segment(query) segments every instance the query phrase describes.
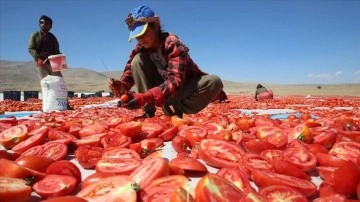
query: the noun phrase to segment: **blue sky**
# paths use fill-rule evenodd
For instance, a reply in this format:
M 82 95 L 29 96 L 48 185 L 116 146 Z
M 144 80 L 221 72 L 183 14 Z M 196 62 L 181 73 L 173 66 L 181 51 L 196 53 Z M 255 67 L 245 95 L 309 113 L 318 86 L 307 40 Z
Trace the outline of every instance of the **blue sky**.
M 50 31 L 56 35 L 60 43 L 61 52 L 65 54 L 69 66 L 92 69 L 98 71 L 106 71 L 99 57 L 102 58 L 109 71 L 122 71 L 136 40 L 128 43 L 128 31 L 124 21 L 130 10 L 140 5 L 150 6 L 160 18 L 164 30 L 177 34 L 190 49 L 190 55 L 203 71 L 218 75 L 223 79 L 231 81 L 288 84 L 321 84 L 344 83 L 360 83 L 360 0 L 354 0 L 254 0 L 196 0 L 155 0 L 151 1 L 139 0 L 48 0 L 0 0 L 0 60 L 21 61 L 31 61 L 32 58 L 28 52 L 28 40 L 31 33 L 38 30 L 38 18 L 44 14 L 53 18 L 53 29 Z

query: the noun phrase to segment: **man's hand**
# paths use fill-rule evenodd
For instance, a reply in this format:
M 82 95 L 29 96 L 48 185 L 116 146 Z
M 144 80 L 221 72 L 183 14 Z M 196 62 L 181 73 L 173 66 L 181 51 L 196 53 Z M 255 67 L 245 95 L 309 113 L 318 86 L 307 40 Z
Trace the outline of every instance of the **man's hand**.
M 147 92 L 145 93 L 139 93 L 133 94 L 133 99 L 130 100 L 127 104 L 123 104 L 124 107 L 128 109 L 136 109 L 140 108 L 146 104 L 147 103 L 154 103 L 154 98 L 152 94 L 153 93 Z
M 44 65 L 44 61 L 43 60 L 39 58 L 37 61 L 37 66 L 39 67 L 43 67 Z
M 110 90 L 115 94 L 113 95 L 120 98 L 122 94 L 123 94 L 130 90 L 129 86 L 123 82 L 119 80 L 112 78 L 111 77 L 108 81 L 109 86 Z

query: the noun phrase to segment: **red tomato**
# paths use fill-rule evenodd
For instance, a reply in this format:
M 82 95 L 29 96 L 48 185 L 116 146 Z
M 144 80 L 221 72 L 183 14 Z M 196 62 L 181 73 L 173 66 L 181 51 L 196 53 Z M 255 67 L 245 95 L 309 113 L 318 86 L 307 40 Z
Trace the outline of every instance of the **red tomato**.
M 255 120 L 250 118 L 242 118 L 237 121 L 237 125 L 241 131 L 245 132 L 249 132 L 249 129 L 253 127 L 255 127 Z
M 142 163 L 139 167 L 132 172 L 130 176 L 133 182 L 135 182 L 139 187 L 143 189 L 155 179 L 160 177 L 167 176 L 169 173 L 169 168 L 167 163 L 165 159 L 163 158 L 154 158 Z
M 187 127 L 182 129 L 179 133 L 180 136 L 184 136 L 189 142 L 191 147 L 195 146 L 198 143 L 203 139 L 206 138 L 207 134 L 207 130 L 205 128 L 198 126 L 189 126 Z
M 242 156 L 246 153 L 245 152 L 240 146 L 230 142 L 221 140 L 209 139 L 205 139 L 200 142 L 199 149 L 199 158 L 203 160 L 207 164 L 218 168 L 227 167 L 237 167 L 242 160 Z
M 5 158 L 3 159 L 12 160 L 16 160 L 16 158 L 20 157 L 18 156 L 20 155 L 12 152 L 7 151 L 9 150 L 0 150 L 0 159 Z
M 83 188 L 87 186 L 90 184 L 101 180 L 108 177 L 116 175 L 113 173 L 100 173 L 94 172 L 96 173 L 93 173 L 88 176 L 82 181 L 81 185 L 81 189 L 85 189 Z
M 140 155 L 136 152 L 133 150 L 127 148 L 115 147 L 116 148 L 111 148 L 107 150 L 105 150 L 102 154 L 102 158 L 124 158 L 137 159 L 141 159 Z
M 190 158 L 190 157 L 188 158 L 174 158 L 169 161 L 169 166 L 177 167 L 187 171 L 191 171 L 206 172 L 208 171 L 205 165 L 198 160 L 194 158 Z
M 61 140 L 66 139 L 63 141 L 71 143 L 72 142 L 78 139 L 74 136 L 66 132 L 55 129 L 50 128 L 48 134 L 48 138 L 50 141 L 57 140 Z
M 343 195 L 349 196 L 353 194 L 356 194 L 357 190 L 357 187 L 360 181 L 360 172 L 357 166 L 351 161 L 347 161 L 346 163 L 342 165 L 333 172 L 333 179 L 329 183 L 334 190 L 338 193 L 345 194 Z
M 275 149 L 272 149 L 268 150 L 263 150 L 265 151 L 261 152 L 261 155 L 266 157 L 266 158 L 270 160 L 270 162 L 275 158 L 279 157 L 283 158 L 282 150 Z
M 46 175 L 45 178 L 34 184 L 32 188 L 33 188 L 34 192 L 41 196 L 41 197 L 46 198 L 52 197 L 63 196 L 71 194 L 75 188 L 76 184 L 76 178 L 72 176 L 65 175 L 49 174 L 51 175 Z
M 210 173 L 208 173 L 200 179 L 200 180 L 197 184 L 195 190 L 195 200 L 198 201 L 232 201 L 242 199 L 243 195 L 242 191 L 233 184 L 218 175 Z
M 120 129 L 121 133 L 126 136 L 133 138 L 139 136 L 142 131 L 142 123 L 138 121 L 132 121 L 128 122 L 119 124 L 116 128 Z
M 254 154 L 246 153 L 243 157 L 243 164 L 245 167 L 244 171 L 246 171 L 246 174 L 250 177 L 252 172 L 254 169 L 265 170 L 269 170 L 269 171 L 273 170 L 272 166 L 268 159 L 265 157 L 258 154 Z
M 316 167 L 317 160 L 316 156 L 312 153 L 308 151 L 297 148 L 286 148 L 288 149 L 284 150 L 283 155 L 286 160 L 295 165 L 299 168 L 306 172 L 311 170 Z
M 188 178 L 182 175 L 169 175 L 171 176 L 166 176 L 158 178 L 151 182 L 144 190 L 145 194 L 141 197 L 142 201 L 162 201 L 165 199 L 169 199 L 171 196 L 172 192 L 173 192 L 180 187 L 184 187 L 188 185 L 189 181 Z
M 247 174 L 240 170 L 239 168 L 234 167 L 232 168 L 222 168 L 218 170 L 216 174 L 231 182 L 243 192 L 246 193 L 250 193 L 254 190 L 251 185 L 248 177 Z
M 76 185 L 80 184 L 80 183 L 82 179 L 82 175 L 80 169 L 73 163 L 67 160 L 61 160 L 53 163 L 47 167 L 46 172 L 47 175 L 51 174 L 66 175 L 72 176 L 75 177 L 76 181 Z
M 104 149 L 100 147 L 82 146 L 75 151 L 75 156 L 79 163 L 83 168 L 88 169 L 95 168 L 95 167 L 97 163 L 101 158 L 102 157 L 102 153 L 104 150 Z
M 322 196 L 313 200 L 313 202 L 333 202 L 331 201 L 338 202 L 350 202 L 353 200 L 347 200 L 347 197 L 341 194 L 336 193 L 332 193 L 331 195 L 327 194 L 326 196 Z
M 179 187 L 179 188 L 172 192 L 170 196 L 170 202 L 195 202 L 195 200 L 191 194 L 183 188 L 181 187 Z
M 40 202 L 86 202 L 88 201 L 84 199 L 79 197 L 73 196 L 59 196 L 61 197 L 56 197 L 43 200 Z
M 138 159 L 122 158 L 105 158 L 98 160 L 95 170 L 98 172 L 119 174 L 128 175 L 138 167 L 140 166 L 142 162 Z
M 243 144 L 244 148 L 248 153 L 259 154 L 263 151 L 266 150 L 271 149 L 275 149 L 276 147 L 276 146 L 266 141 L 261 140 L 257 139 L 253 139 L 255 140 L 250 140 L 246 142 Z
M 7 201 L 15 202 L 30 201 L 32 189 L 30 188 L 32 187 L 27 185 L 27 181 L 20 179 L 9 177 L 0 176 L 0 201 L 6 202 Z M 4 167 L 1 168 L 4 169 Z
M 272 185 L 274 186 L 269 186 L 264 188 L 259 191 L 260 194 L 266 197 L 267 201 L 271 202 L 280 201 L 302 202 L 307 202 L 308 200 L 306 196 L 297 190 L 287 186 L 277 185 Z
M 41 156 L 43 156 L 52 159 L 56 161 L 64 159 L 66 157 L 68 150 L 67 145 L 63 144 L 65 143 L 55 142 L 49 142 L 42 145 L 42 149 Z
M 159 133 L 158 138 L 160 138 L 164 140 L 164 141 L 168 141 L 172 140 L 175 136 L 176 138 L 176 136 L 179 131 L 179 130 L 177 126 L 174 126 L 166 130 L 160 134 Z
M 107 135 L 103 136 L 101 140 L 100 141 L 101 145 L 105 148 L 118 147 L 125 147 L 129 146 L 129 145 L 132 141 L 131 137 L 129 137 L 117 132 L 109 131 L 109 132 Z
M 274 145 L 278 149 L 285 149 L 287 145 L 288 141 L 288 137 L 283 133 L 274 133 L 276 134 L 272 134 L 268 135 L 261 140 L 266 141 Z
M 4 148 L 9 149 L 10 149 L 20 142 L 24 140 L 28 137 L 28 130 L 26 126 L 24 125 L 15 125 L 17 126 L 13 126 L 10 128 L 5 130 L 0 133 L 0 144 L 2 144 Z
M 101 139 L 107 135 L 107 133 L 102 133 L 98 134 L 89 136 L 79 139 L 75 140 L 74 142 L 76 145 L 78 147 L 87 145 L 92 146 L 99 146 L 100 144 Z
M 121 102 L 125 104 L 126 103 L 130 101 L 131 98 L 132 100 L 131 95 L 129 95 L 125 93 L 121 95 L 120 98 Z
M 261 170 L 253 170 L 252 174 L 252 178 L 255 184 L 261 189 L 269 186 L 276 185 L 281 185 L 290 187 L 295 189 L 299 191 L 308 197 L 316 193 L 317 189 L 316 185 L 306 180 L 295 177 L 279 174 L 273 172 Z
M 288 135 L 288 140 L 289 142 L 294 139 L 298 139 L 307 143 L 310 143 L 312 140 L 312 135 L 310 130 L 309 127 L 303 124 L 298 124 L 300 125 L 295 126 L 292 130 Z
M 142 140 L 143 139 L 150 138 L 154 138 L 158 136 L 160 134 L 165 130 L 164 126 L 159 123 L 151 122 L 143 122 L 141 123 L 142 127 L 142 130 L 139 136 L 138 135 L 138 139 Z
M 116 175 L 118 176 L 113 176 L 105 178 L 95 182 L 91 183 L 83 188 L 76 196 L 91 201 L 103 202 L 108 201 L 118 201 L 137 202 L 137 197 L 136 192 L 133 188 L 132 181 L 129 176 L 121 175 Z
M 357 162 L 357 158 L 360 154 L 360 143 L 356 142 L 347 142 L 343 141 L 345 142 L 339 142 L 335 143 L 333 147 L 330 151 L 329 154 L 330 154 L 345 160 L 350 160 L 356 164 Z
M 38 172 L 29 168 L 22 166 L 13 161 L 12 161 L 5 159 L 0 159 L 0 176 L 17 178 L 22 179 L 28 181 L 28 184 L 32 184 L 32 183 L 41 179 L 46 175 L 43 173 Z
M 330 149 L 331 149 L 336 141 L 336 133 L 330 130 L 328 130 L 323 132 L 313 137 L 313 139 L 312 143 L 323 145 L 325 148 Z
M 38 172 L 45 173 L 48 166 L 54 162 L 55 162 L 54 160 L 46 157 L 35 155 L 29 155 L 27 156 L 21 156 L 18 158 L 17 158 L 15 162 L 20 165 L 34 170 Z
M 84 137 L 93 135 L 106 132 L 108 131 L 108 126 L 100 124 L 100 123 L 95 123 L 91 125 L 85 125 L 79 132 L 79 134 L 80 138 L 84 138 Z
M 317 166 L 317 171 L 321 179 L 322 179 L 326 182 L 332 181 L 333 179 L 333 173 L 337 168 L 337 167 L 321 166 Z
M 36 129 L 30 132 L 29 135 L 30 137 L 14 146 L 12 149 L 12 151 L 18 154 L 20 154 L 22 153 L 28 149 L 37 145 L 43 144 L 45 142 L 49 129 L 48 127 L 44 126 L 43 127 Z
M 269 135 L 275 134 L 284 135 L 284 130 L 281 129 L 277 127 L 273 126 L 260 126 L 256 128 L 256 136 L 260 139 L 262 139 Z
M 111 117 L 106 120 L 106 125 L 110 127 L 110 128 L 114 128 L 123 122 L 123 119 L 120 117 Z
M 338 167 L 346 162 L 346 160 L 344 160 L 333 155 L 324 153 L 316 153 L 317 161 L 318 159 L 318 164 L 321 166 L 325 166 Z
M 172 140 L 172 145 L 175 151 L 178 152 L 182 152 L 186 151 L 189 146 L 189 141 L 183 136 L 177 135 L 179 136 L 175 136 Z
M 286 175 L 296 177 L 303 179 L 310 180 L 310 176 L 308 175 L 302 170 L 293 164 L 286 160 L 281 156 L 282 157 L 276 157 L 272 159 L 271 163 L 274 169 L 277 173 Z

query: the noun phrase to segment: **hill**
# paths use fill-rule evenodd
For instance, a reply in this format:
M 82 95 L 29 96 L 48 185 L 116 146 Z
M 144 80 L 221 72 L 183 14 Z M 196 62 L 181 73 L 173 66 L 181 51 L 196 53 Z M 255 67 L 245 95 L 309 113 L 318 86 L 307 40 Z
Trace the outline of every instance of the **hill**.
M 41 89 L 39 80 L 36 71 L 35 63 L 31 61 L 26 62 L 18 61 L 8 61 L 0 60 L 0 91 L 11 90 L 17 90 L 22 91 L 26 90 L 33 91 L 40 91 Z M 360 84 L 334 84 L 320 85 L 316 84 L 296 85 L 286 85 L 262 83 L 265 87 L 274 91 L 275 95 L 323 95 L 346 96 L 360 96 Z M 82 92 L 86 92 L 109 91 L 107 84 L 108 74 L 107 72 L 98 72 L 83 68 L 69 67 L 69 69 L 62 72 L 69 91 Z M 224 85 L 224 90 L 226 93 L 239 94 L 254 94 L 256 85 L 262 81 L 248 83 L 229 81 L 223 81 Z M 120 71 L 109 72 L 112 78 L 119 78 L 123 72 Z

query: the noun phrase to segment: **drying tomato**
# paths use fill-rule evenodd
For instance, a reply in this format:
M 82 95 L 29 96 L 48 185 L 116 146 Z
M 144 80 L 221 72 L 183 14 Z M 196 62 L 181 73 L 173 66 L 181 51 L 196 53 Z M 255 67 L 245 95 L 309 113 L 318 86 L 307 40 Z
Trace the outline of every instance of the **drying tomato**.
M 98 134 L 89 136 L 79 139 L 75 140 L 74 142 L 76 145 L 78 147 L 87 145 L 92 146 L 99 146 L 100 144 L 101 139 L 107 135 L 107 133 L 102 133 Z
M 187 171 L 208 172 L 206 171 L 208 171 L 206 167 L 203 163 L 198 160 L 194 158 L 188 157 L 189 158 L 183 157 L 179 158 L 174 158 L 169 161 L 169 166 L 176 167 L 180 168 Z
M 141 197 L 142 201 L 162 201 L 165 199 L 169 199 L 171 196 L 172 192 L 173 192 L 180 187 L 184 187 L 188 185 L 190 180 L 186 177 L 182 175 L 169 175 L 171 176 L 166 176 L 158 178 L 152 181 L 143 191 L 144 195 L 142 196 Z
M 242 191 L 233 184 L 225 179 L 216 174 L 208 173 L 200 179 L 200 180 L 197 184 L 195 190 L 195 200 L 198 201 L 222 201 L 224 202 L 237 200 L 242 199 L 243 195 Z
M 206 164 L 219 168 L 226 167 L 237 167 L 242 160 L 242 156 L 246 153 L 245 152 L 240 146 L 230 142 L 221 140 L 209 139 L 205 139 L 200 142 L 199 147 L 199 158 L 203 160 Z
M 218 170 L 216 174 L 231 182 L 243 192 L 246 193 L 250 193 L 254 190 L 251 185 L 248 177 L 247 174 L 240 170 L 239 168 L 234 167 L 232 168 L 222 168 Z
M 140 163 L 142 163 L 140 159 L 122 158 L 103 158 L 98 161 L 95 169 L 97 172 L 110 173 L 120 174 L 127 175 L 129 174 L 142 164 Z
M 256 136 L 260 139 L 262 139 L 269 135 L 275 134 L 284 135 L 284 130 L 283 130 L 280 128 L 273 126 L 258 126 L 256 129 Z
M 269 186 L 276 185 L 281 185 L 290 187 L 295 189 L 299 191 L 308 197 L 316 193 L 317 189 L 316 185 L 306 180 L 295 177 L 284 175 L 269 171 L 261 170 L 253 170 L 252 174 L 252 178 L 255 184 L 261 189 Z
M 84 199 L 79 197 L 73 196 L 61 196 L 59 197 L 55 197 L 43 200 L 40 202 L 86 202 L 88 201 Z
M 97 172 L 93 173 L 88 176 L 82 181 L 81 185 L 81 189 L 85 189 L 83 188 L 87 186 L 90 184 L 101 180 L 105 178 L 110 177 L 116 175 L 113 173 L 106 173 Z
M 141 122 L 137 121 L 129 121 L 131 122 L 122 123 L 115 127 L 119 129 L 120 129 L 121 133 L 126 136 L 133 138 L 137 137 L 142 131 L 142 126 Z
M 346 162 L 346 160 L 344 160 L 333 155 L 324 153 L 317 153 L 316 155 L 318 162 L 319 165 L 321 166 L 325 166 L 338 167 Z
M 100 147 L 84 146 L 80 146 L 75 152 L 75 156 L 79 163 L 83 168 L 88 169 L 95 168 L 95 167 L 97 163 L 102 157 L 102 153 L 104 150 L 105 149 Z
M 53 163 L 47 167 L 46 172 L 47 175 L 52 174 L 67 175 L 75 177 L 76 181 L 76 185 L 80 184 L 80 183 L 82 179 L 82 175 L 80 169 L 73 163 L 67 160 L 61 160 Z
M 322 132 L 317 135 L 313 137 L 313 139 L 312 143 L 323 145 L 325 148 L 330 149 L 331 149 L 336 141 L 336 138 L 337 136 L 335 132 L 330 130 L 328 130 L 323 132 Z
M 253 139 L 255 140 L 250 140 L 246 142 L 243 144 L 244 148 L 248 153 L 259 154 L 263 151 L 266 150 L 271 149 L 275 149 L 276 147 L 276 146 L 266 141 L 257 139 Z
M 76 196 L 85 199 L 89 201 L 99 202 L 110 201 L 120 201 L 135 202 L 137 201 L 136 188 L 132 185 L 132 181 L 130 177 L 125 175 L 118 175 L 116 176 L 111 176 L 89 184 L 82 189 Z
M 30 201 L 32 189 L 30 188 L 32 187 L 27 185 L 27 181 L 21 179 L 9 177 L 6 177 L 0 176 L 0 201 L 7 202 L 5 201 L 19 202 L 26 201 Z M 4 167 L 1 168 L 4 169 Z
M 160 134 L 159 133 L 158 138 L 160 138 L 164 140 L 164 141 L 168 141 L 172 140 L 175 136 L 176 138 L 176 136 L 179 131 L 179 130 L 177 126 L 174 126 L 166 130 Z
M 123 122 L 123 119 L 120 117 L 111 117 L 106 120 L 106 125 L 110 127 L 111 128 L 113 128 L 117 126 Z
M 296 148 L 286 148 L 288 149 L 284 150 L 283 155 L 286 160 L 295 165 L 299 168 L 306 172 L 311 170 L 316 167 L 317 160 L 316 156 L 311 152 L 302 149 Z
M 357 166 L 351 161 L 347 161 L 346 163 L 338 167 L 333 173 L 333 179 L 329 181 L 329 183 L 334 190 L 338 193 L 345 194 L 343 195 L 349 196 L 353 194 L 356 194 L 357 190 L 357 187 L 360 181 L 360 172 Z
M 18 154 L 20 154 L 27 150 L 28 149 L 37 145 L 43 144 L 45 142 L 49 129 L 48 127 L 44 126 L 40 128 L 34 130 L 29 133 L 29 137 L 25 140 L 19 143 L 12 148 L 12 151 Z
M 289 142 L 294 139 L 298 139 L 307 143 L 309 143 L 311 142 L 313 137 L 312 136 L 311 131 L 308 126 L 307 126 L 303 124 L 298 124 L 300 125 L 295 126 L 288 135 L 289 140 L 288 140 Z
M 102 158 L 124 158 L 137 159 L 141 159 L 140 155 L 138 153 L 131 149 L 119 147 L 116 147 L 105 150 L 102 154 Z
M 10 149 L 20 142 L 24 140 L 28 137 L 28 130 L 26 126 L 24 125 L 15 125 L 17 126 L 13 126 L 10 128 L 5 130 L 0 133 L 0 144 L 2 144 L 4 148 L 9 149 Z
M 246 118 L 244 117 L 242 118 L 241 118 L 237 121 L 237 125 L 241 131 L 245 132 L 249 132 L 249 129 L 253 127 L 255 127 L 255 120 L 251 118 L 246 117 Z
M 281 156 L 279 157 L 274 157 L 271 161 L 273 168 L 277 173 L 286 175 L 296 177 L 303 179 L 310 180 L 310 176 L 308 175 L 302 170 L 293 164 L 286 160 Z
M 26 156 L 21 156 L 15 160 L 16 163 L 20 165 L 34 170 L 38 172 L 45 173 L 48 166 L 54 162 L 55 162 L 54 160 L 46 157 L 35 155 L 30 155 Z
M 154 138 L 158 136 L 160 134 L 165 130 L 164 126 L 159 123 L 151 122 L 143 122 L 141 123 L 142 127 L 142 130 L 139 136 L 138 135 L 138 139 L 142 140 L 143 139 L 150 138 Z
M 258 154 L 254 154 L 246 153 L 243 157 L 243 164 L 247 175 L 250 177 L 252 172 L 254 169 L 267 170 L 273 170 L 272 166 L 268 159 L 265 157 Z
M 55 129 L 50 128 L 48 134 L 48 138 L 50 141 L 57 140 L 64 140 L 62 141 L 70 143 L 76 140 L 78 139 L 74 136 L 70 134 L 70 133 Z
M 207 134 L 207 130 L 203 127 L 199 126 L 189 126 L 184 128 L 179 132 L 180 137 L 181 136 L 184 136 L 188 141 L 189 142 L 191 147 L 193 147 L 203 139 L 206 138 Z
M 175 151 L 178 152 L 182 152 L 186 151 L 189 146 L 189 144 L 190 144 L 188 140 L 183 136 L 177 135 L 179 136 L 175 136 L 172 140 L 172 145 Z
M 3 159 L 11 160 L 15 160 L 21 155 L 11 152 L 10 152 L 7 150 L 0 150 L 0 159 L 5 158 Z
M 104 135 L 100 141 L 101 145 L 105 148 L 118 147 L 125 147 L 129 146 L 129 145 L 132 141 L 131 137 L 123 135 L 124 134 L 112 131 L 109 131 L 107 135 L 106 133 L 105 137 Z
M 41 179 L 45 176 L 45 174 L 31 169 L 18 164 L 16 162 L 5 159 L 0 159 L 0 176 L 17 178 L 22 179 L 28 181 L 28 184 L 31 184 Z
M 342 141 L 344 142 L 339 142 L 335 143 L 333 147 L 329 152 L 329 154 L 330 154 L 345 160 L 350 160 L 356 164 L 357 163 L 357 159 L 360 154 L 360 143 L 356 142 L 350 142 Z
M 154 158 L 152 159 L 147 160 L 149 161 L 144 162 L 136 169 L 132 172 L 130 176 L 133 182 L 135 182 L 139 187 L 143 189 L 155 179 L 160 177 L 167 176 L 169 173 L 169 168 L 167 163 L 165 159 L 163 158 Z
M 172 192 L 170 196 L 170 202 L 195 202 L 195 199 L 193 197 L 188 191 L 181 187 L 179 187 L 179 188 Z
M 265 196 L 268 202 L 282 201 L 301 202 L 307 202 L 308 200 L 306 196 L 297 190 L 287 186 L 277 185 L 272 185 L 274 186 L 269 186 L 262 189 L 258 192 L 262 195 Z
M 76 178 L 72 176 L 65 175 L 49 174 L 51 175 L 46 175 L 43 179 L 38 182 L 35 183 L 32 187 L 35 193 L 36 193 L 42 197 L 45 198 L 61 196 L 63 196 L 71 194 L 75 188 L 76 184 Z
M 42 150 L 40 155 L 54 160 L 56 161 L 64 159 L 66 157 L 68 150 L 67 145 L 63 143 L 52 141 L 53 142 L 48 142 L 42 145 Z

